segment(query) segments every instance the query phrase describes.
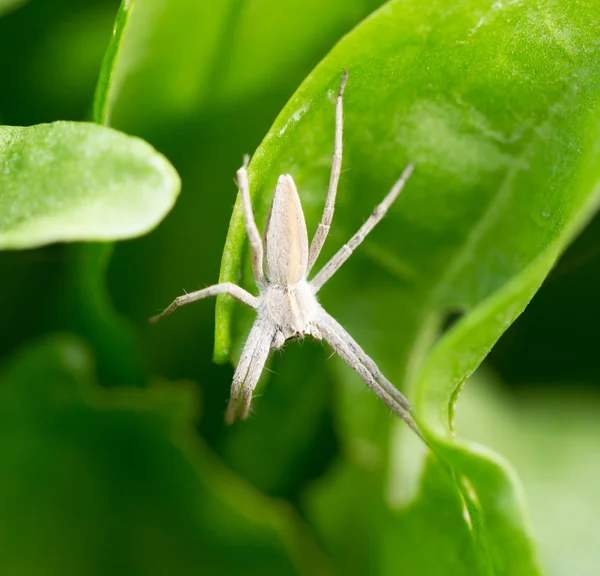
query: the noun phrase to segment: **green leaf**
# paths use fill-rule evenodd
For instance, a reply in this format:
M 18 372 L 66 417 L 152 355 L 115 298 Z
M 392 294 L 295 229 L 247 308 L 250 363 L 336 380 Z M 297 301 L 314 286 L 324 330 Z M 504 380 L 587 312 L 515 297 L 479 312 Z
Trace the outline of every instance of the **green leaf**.
M 298 518 L 286 504 L 264 497 L 222 467 L 197 435 L 193 423 L 198 399 L 189 385 L 158 384 L 145 390 L 101 389 L 93 384 L 92 365 L 88 350 L 78 341 L 66 336 L 45 341 L 20 354 L 0 376 L 0 510 L 0 535 L 4 543 L 0 569 L 5 574 L 51 575 L 110 574 L 136 575 L 249 574 L 323 573 L 323 558 Z
M 461 435 L 489 445 L 510 460 L 519 471 L 530 506 L 533 526 L 540 547 L 540 556 L 549 575 L 573 574 L 593 576 L 597 569 L 597 536 L 600 525 L 597 512 L 600 506 L 600 495 L 596 487 L 600 484 L 600 454 L 594 448 L 600 441 L 600 424 L 597 417 L 600 406 L 597 396 L 572 383 L 561 389 L 545 386 L 536 391 L 525 390 L 510 396 L 495 376 L 484 370 L 476 372 L 460 399 L 457 408 L 457 429 Z
M 28 1 L 26 0 L 0 0 L 0 16 L 1 16 L 14 10 Z
M 121 46 L 126 36 L 130 14 L 132 13 L 136 0 L 122 0 L 114 25 L 112 38 L 105 54 L 95 92 L 93 111 L 93 120 L 97 123 L 103 125 L 110 125 L 110 115 L 114 104 L 117 98 L 121 84 L 127 79 L 127 72 L 116 69 L 119 59 Z M 126 63 L 121 67 L 126 69 Z
M 371 572 L 379 574 L 437 575 L 468 576 L 485 572 L 473 543 L 472 533 L 464 518 L 464 504 L 461 496 L 440 460 L 427 453 L 426 448 L 403 423 L 394 421 L 382 409 L 376 398 L 372 398 L 360 379 L 347 371 L 339 360 L 333 367 L 338 384 L 336 408 L 338 434 L 342 441 L 342 457 L 331 470 L 316 482 L 305 495 L 303 502 L 308 517 L 333 560 L 340 573 L 357 575 Z
M 306 345 L 290 354 L 274 358 L 270 368 L 278 376 L 271 376 L 268 388 L 256 402 L 256 415 L 233 429 L 219 446 L 222 457 L 226 464 L 249 480 L 263 492 L 297 502 L 307 485 L 326 471 L 332 458 L 337 452 L 338 444 L 331 420 L 331 406 L 333 402 L 331 388 L 323 378 L 323 367 L 317 346 Z M 222 418 L 222 409 L 216 416 Z M 224 388 L 229 390 L 229 381 Z
M 123 239 L 142 234 L 155 226 L 170 209 L 179 191 L 179 177 L 168 161 L 145 142 L 109 129 L 83 123 L 58 122 L 30 127 L 0 127 L 0 248 L 26 248 L 59 241 Z
M 385 220 L 320 295 L 326 307 L 341 319 L 398 385 L 411 390 L 418 418 L 438 458 L 452 471 L 453 488 L 467 504 L 464 512 L 454 519 L 469 530 L 474 555 L 468 569 L 484 574 L 538 574 L 540 570 L 520 486 L 510 466 L 488 449 L 452 437 L 453 407 L 463 384 L 504 331 L 525 308 L 560 253 L 598 206 L 600 174 L 600 53 L 597 48 L 600 20 L 595 1 L 568 5 L 547 0 L 533 6 L 520 2 L 501 4 L 475 0 L 457 5 L 446 0 L 425 4 L 407 0 L 390 2 L 344 38 L 309 76 L 279 116 L 250 163 L 250 179 L 258 223 L 264 222 L 277 175 L 290 172 L 298 185 L 310 231 L 314 231 L 325 197 L 333 136 L 333 96 L 345 67 L 350 74 L 345 100 L 345 160 L 333 233 L 327 248 L 329 255 L 356 230 L 410 160 L 416 164 L 415 174 Z M 223 258 L 221 281 L 237 280 L 241 270 L 244 230 L 239 201 L 235 208 Z M 216 357 L 230 355 L 232 303 L 223 298 L 218 302 Z M 343 437 L 355 427 L 360 408 L 348 406 L 350 422 L 340 428 Z M 445 317 L 456 310 L 464 316 L 441 336 Z M 375 444 L 388 445 L 391 427 L 382 426 Z M 428 465 L 418 485 L 436 487 Z M 436 526 L 435 510 L 429 518 L 420 518 L 422 525 Z M 416 557 L 424 551 L 407 546 L 402 552 Z M 243 284 L 253 286 L 247 264 Z M 386 408 L 373 406 L 382 417 Z
M 114 124 L 129 132 L 154 136 L 192 119 L 203 110 L 222 107 L 245 98 L 254 98 L 264 90 L 264 86 L 279 82 L 289 68 L 306 67 L 304 62 L 309 54 L 318 54 L 330 47 L 330 38 L 338 37 L 363 15 L 381 4 L 381 0 L 333 0 L 325 4 L 317 0 L 293 0 L 283 3 L 270 0 L 252 4 L 231 0 L 207 3 L 194 0 L 173 0 L 168 3 L 151 0 L 135 0 L 122 7 L 120 14 L 129 19 L 125 36 L 120 40 L 113 40 L 113 46 L 120 45 L 121 58 L 114 72 L 119 79 L 118 96 L 113 112 Z M 294 14 L 294 26 L 289 26 L 289 14 Z

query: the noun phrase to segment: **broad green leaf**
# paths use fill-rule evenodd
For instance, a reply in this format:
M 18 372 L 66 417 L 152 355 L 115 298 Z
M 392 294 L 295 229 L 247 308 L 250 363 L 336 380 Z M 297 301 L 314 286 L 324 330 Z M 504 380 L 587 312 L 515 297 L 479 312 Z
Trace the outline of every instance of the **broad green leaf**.
M 90 240 L 106 240 L 132 237 L 144 233 L 156 225 L 173 204 L 180 187 L 178 175 L 166 159 L 144 142 L 109 129 L 83 123 L 58 122 L 30 127 L 0 127 L 0 248 L 26 248 L 59 241 Z
M 279 116 L 253 158 L 249 173 L 258 221 L 263 223 L 277 175 L 290 172 L 298 185 L 311 231 L 315 229 L 326 191 L 333 136 L 333 97 L 344 67 L 351 72 L 345 99 L 345 162 L 329 254 L 354 232 L 410 160 L 416 164 L 415 174 L 386 220 L 322 293 L 322 300 L 372 353 L 399 386 L 410 388 L 419 420 L 438 458 L 452 470 L 454 488 L 466 502 L 465 518 L 454 518 L 469 529 L 477 574 L 539 574 L 539 567 L 521 490 L 510 465 L 489 450 L 452 437 L 453 406 L 463 384 L 500 336 L 527 304 L 565 246 L 595 210 L 599 194 L 600 53 L 597 49 L 600 19 L 595 1 L 567 5 L 547 0 L 533 6 L 522 2 L 503 4 L 474 0 L 459 5 L 443 0 L 427 4 L 393 0 L 345 37 L 309 76 Z M 221 280 L 237 280 L 245 234 L 238 202 L 224 253 Z M 229 354 L 232 304 L 223 299 L 217 306 L 217 358 Z M 438 339 L 446 314 L 456 311 L 464 313 L 459 322 Z M 391 430 L 386 426 L 378 433 L 378 444 L 386 445 Z M 340 434 L 351 434 L 356 419 L 350 417 Z M 422 525 L 435 526 L 436 516 L 432 514 Z M 243 284 L 253 285 L 246 265 Z M 430 485 L 430 466 L 420 485 Z M 423 553 L 407 546 L 404 554 Z M 352 417 L 360 410 L 350 406 Z
M 597 488 L 600 483 L 600 453 L 595 448 L 600 440 L 600 424 L 598 420 L 599 396 L 570 383 L 564 390 L 548 387 L 509 395 L 492 375 L 485 371 L 477 371 L 457 404 L 457 431 L 462 435 L 492 447 L 511 461 L 519 471 L 530 506 L 533 526 L 539 545 L 541 558 L 548 576 L 571 574 L 593 576 L 597 571 L 597 536 L 600 525 L 597 512 L 600 507 L 600 495 Z
M 86 347 L 71 337 L 58 337 L 43 342 L 20 354 L 0 376 L 0 534 L 4 543 L 0 561 L 0 570 L 5 574 L 51 575 L 112 574 L 119 575 L 274 574 L 323 574 L 323 558 L 298 517 L 283 503 L 264 497 L 224 468 L 198 437 L 193 424 L 198 399 L 189 386 L 168 384 L 154 385 L 145 390 L 102 389 L 93 384 L 92 362 Z

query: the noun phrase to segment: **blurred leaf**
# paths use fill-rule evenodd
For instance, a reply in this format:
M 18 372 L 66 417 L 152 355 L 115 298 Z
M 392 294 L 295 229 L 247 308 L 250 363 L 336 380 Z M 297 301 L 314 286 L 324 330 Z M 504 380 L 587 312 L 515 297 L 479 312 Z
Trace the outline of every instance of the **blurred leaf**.
M 268 388 L 257 402 L 257 413 L 251 418 L 233 428 L 233 432 L 227 435 L 221 447 L 222 457 L 228 465 L 266 493 L 284 497 L 297 504 L 306 484 L 318 477 L 328 468 L 330 461 L 337 451 L 338 444 L 333 427 L 331 408 L 334 400 L 330 384 L 323 380 L 323 368 L 317 346 L 305 345 L 283 356 L 275 357 L 271 368 L 275 374 L 270 379 Z
M 428 453 L 422 443 L 405 425 L 386 413 L 357 376 L 348 372 L 339 360 L 335 365 L 334 373 L 339 383 L 337 393 L 337 416 L 338 432 L 342 442 L 342 457 L 331 471 L 316 482 L 304 496 L 304 504 L 308 517 L 334 560 L 339 572 L 345 574 L 377 574 L 383 576 L 397 574 L 437 576 L 470 576 L 481 573 L 483 567 L 478 559 L 469 525 L 465 522 L 463 501 L 446 469 L 437 458 Z
M 0 0 L 0 16 L 1 16 L 15 9 L 24 4 L 28 0 Z
M 563 390 L 525 391 L 510 396 L 502 390 L 497 379 L 487 372 L 477 371 L 457 404 L 457 430 L 463 436 L 489 445 L 511 461 L 519 471 L 530 506 L 533 526 L 539 545 L 541 558 L 549 576 L 576 574 L 580 576 L 595 576 L 598 563 L 597 536 L 600 527 L 598 512 L 600 508 L 600 454 L 596 448 L 600 441 L 600 425 L 598 418 L 600 403 L 598 396 L 569 385 Z
M 206 81 L 226 29 L 226 22 L 229 11 L 235 7 L 235 2 L 204 3 L 187 0 L 177 0 L 167 3 L 154 0 L 137 0 L 130 5 L 124 2 L 120 11 L 120 19 L 128 18 L 127 31 L 120 42 L 120 52 L 113 75 L 119 80 L 112 97 L 114 104 L 111 116 L 115 125 L 139 134 L 140 128 L 173 123 L 197 110 L 199 95 L 208 88 Z M 203 33 L 197 33 L 200 22 Z
M 108 129 L 81 123 L 58 122 L 32 127 L 0 127 L 0 248 L 26 248 L 59 241 L 88 240 L 105 240 L 130 237 L 144 233 L 156 225 L 172 205 L 179 191 L 179 178 L 172 166 L 145 142 Z
M 286 69 L 294 66 L 321 45 L 326 49 L 329 36 L 338 37 L 343 33 L 346 22 L 355 21 L 371 7 L 377 7 L 382 0 L 333 0 L 325 4 L 316 0 L 261 0 L 250 3 L 234 0 L 209 3 L 192 0 L 173 0 L 168 3 L 151 0 L 136 0 L 121 8 L 121 14 L 129 20 L 127 32 L 121 43 L 121 53 L 115 75 L 127 74 L 119 86 L 114 115 L 115 126 L 142 135 L 168 129 L 169 125 L 183 123 L 190 116 L 195 116 L 202 110 L 251 96 L 264 90 L 264 86 L 277 81 Z M 294 14 L 294 26 L 289 27 L 289 14 Z
M 3 71 L 3 89 L 0 95 L 0 105 L 3 115 L 2 125 L 28 126 L 60 120 L 79 120 L 89 119 L 94 88 L 100 69 L 103 56 L 110 38 L 119 0 L 91 0 L 82 3 L 75 0 L 54 0 L 50 2 L 30 1 L 21 9 L 0 20 L 0 66 Z
M 23 73 L 25 77 L 29 113 L 34 113 L 37 118 L 34 123 L 58 119 L 91 120 L 91 100 L 93 95 L 94 85 L 99 73 L 103 55 L 111 37 L 115 9 L 109 10 L 96 0 L 79 7 L 71 6 L 67 17 L 57 18 L 55 26 L 44 29 L 36 43 L 31 46 L 32 61 L 28 62 Z M 42 107 L 38 102 L 43 96 L 44 102 Z M 60 2 L 68 2 L 71 0 L 54 0 Z M 40 14 L 39 19 L 47 20 Z
M 402 197 L 359 254 L 322 293 L 323 304 L 347 322 L 362 343 L 378 328 L 377 357 L 389 374 L 415 390 L 417 415 L 437 454 L 452 471 L 454 486 L 467 507 L 454 518 L 470 530 L 474 555 L 476 573 L 539 574 L 539 567 L 519 484 L 509 465 L 487 449 L 451 437 L 453 405 L 465 380 L 532 297 L 562 249 L 595 210 L 599 197 L 600 87 L 599 14 L 594 1 L 568 5 L 548 0 L 533 6 L 517 2 L 507 5 L 476 0 L 458 5 L 444 0 L 428 3 L 392 1 L 344 38 L 312 73 L 284 109 L 252 159 L 249 173 L 259 223 L 264 221 L 277 175 L 290 172 L 298 184 L 310 230 L 315 229 L 326 191 L 333 136 L 333 97 L 343 68 L 351 72 L 345 100 L 345 169 L 351 169 L 342 178 L 331 250 L 351 235 L 410 159 L 417 168 Z M 245 231 L 238 201 L 224 254 L 221 281 L 238 279 Z M 218 302 L 216 357 L 229 355 L 232 304 L 223 298 Z M 436 343 L 447 315 L 458 310 L 465 315 Z M 359 407 L 353 407 L 340 436 L 352 433 Z M 378 432 L 376 445 L 388 445 L 389 424 Z M 408 546 L 402 551 L 407 557 L 423 555 L 424 551 Z M 444 556 L 428 557 L 444 574 Z M 435 513 L 418 521 L 431 527 L 438 522 Z M 387 269 L 387 275 L 363 258 L 366 254 Z M 432 486 L 429 464 L 420 485 Z M 248 266 L 244 267 L 244 285 L 253 286 Z
M 197 437 L 191 420 L 198 400 L 189 386 L 158 385 L 145 390 L 116 389 L 108 392 L 93 385 L 92 367 L 88 351 L 77 341 L 66 336 L 46 341 L 20 355 L 2 375 L 0 390 L 0 534 L 4 543 L 0 561 L 2 573 L 53 576 L 92 574 L 157 575 L 172 574 L 270 574 L 323 573 L 323 559 L 298 518 L 285 504 L 263 497 L 222 467 Z

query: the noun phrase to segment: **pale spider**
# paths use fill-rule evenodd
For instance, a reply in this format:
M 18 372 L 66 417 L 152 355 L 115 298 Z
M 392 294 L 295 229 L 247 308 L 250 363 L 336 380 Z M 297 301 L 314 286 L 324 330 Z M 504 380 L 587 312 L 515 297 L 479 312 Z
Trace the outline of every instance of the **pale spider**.
M 245 419 L 249 414 L 252 396 L 271 349 L 280 349 L 286 340 L 310 335 L 317 340 L 324 339 L 385 403 L 420 435 L 412 415 L 410 403 L 381 372 L 374 362 L 336 320 L 323 309 L 316 298 L 317 292 L 334 274 L 381 219 L 399 194 L 414 168 L 409 164 L 391 190 L 360 229 L 353 236 L 309 282 L 307 278 L 319 255 L 328 234 L 334 211 L 335 198 L 341 169 L 342 155 L 343 95 L 348 71 L 344 71 L 336 102 L 335 129 L 335 144 L 328 192 L 321 221 L 309 247 L 304 214 L 294 181 L 290 175 L 280 175 L 265 228 L 264 242 L 254 220 L 249 191 L 247 169 L 249 158 L 245 155 L 243 165 L 236 173 L 241 194 L 245 225 L 251 251 L 253 272 L 259 292 L 258 296 L 254 296 L 239 286 L 229 282 L 218 284 L 178 297 L 160 314 L 150 319 L 152 323 L 164 318 L 182 305 L 219 294 L 228 294 L 257 311 L 257 317 L 247 339 L 233 377 L 230 398 L 225 418 L 227 423 L 233 423 L 239 410 L 240 419 Z M 263 272 L 263 242 L 266 253 L 266 266 Z

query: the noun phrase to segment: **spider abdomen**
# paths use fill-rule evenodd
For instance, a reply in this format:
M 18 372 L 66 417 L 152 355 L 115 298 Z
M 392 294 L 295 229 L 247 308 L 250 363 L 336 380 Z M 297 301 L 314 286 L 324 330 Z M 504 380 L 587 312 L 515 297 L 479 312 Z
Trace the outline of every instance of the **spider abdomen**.
M 291 175 L 280 175 L 267 220 L 265 238 L 266 264 L 266 274 L 269 282 L 287 286 L 294 285 L 300 282 L 306 277 L 309 247 L 305 220 L 299 196 Z

